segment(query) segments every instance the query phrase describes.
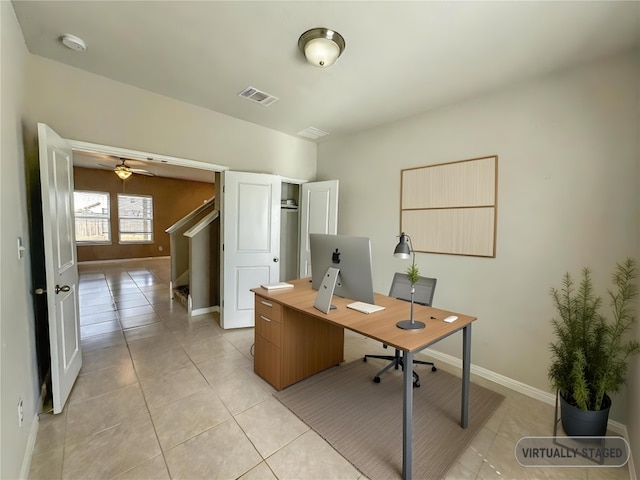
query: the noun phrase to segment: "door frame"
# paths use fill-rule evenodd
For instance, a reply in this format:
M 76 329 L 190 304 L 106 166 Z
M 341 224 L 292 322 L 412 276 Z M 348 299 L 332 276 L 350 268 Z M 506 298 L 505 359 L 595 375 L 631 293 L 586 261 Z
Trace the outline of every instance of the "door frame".
M 189 159 L 181 157 L 177 157 L 137 150 L 74 140 L 64 139 L 71 145 L 72 151 L 80 151 L 126 158 L 152 164 L 159 161 L 174 166 L 193 168 L 216 172 L 221 172 L 231 168 L 228 166 L 208 163 L 202 161 Z
M 209 163 L 203 161 L 171 156 L 162 154 L 108 145 L 69 139 L 63 137 L 63 140 L 69 143 L 73 152 L 79 151 L 112 156 L 128 158 L 151 164 L 159 161 L 174 166 L 200 169 L 213 172 L 217 175 L 224 171 L 232 169 L 229 166 Z M 278 175 L 282 182 L 300 185 L 314 180 L 307 180 L 291 178 Z M 37 358 L 38 368 L 41 367 L 41 359 Z M 48 329 L 48 314 L 45 320 Z M 46 358 L 47 366 L 50 362 L 50 358 Z M 46 378 L 42 382 L 44 383 L 48 382 Z
M 223 165 L 212 164 L 201 161 L 130 149 L 69 139 L 62 137 L 63 140 L 69 144 L 73 153 L 78 151 L 129 158 L 148 163 L 160 162 L 179 167 L 195 168 L 208 171 L 220 172 L 231 168 Z M 51 395 L 51 374 L 50 370 L 51 356 L 49 349 L 49 320 L 46 302 L 42 295 L 33 295 L 35 315 L 41 319 L 36 321 L 36 329 L 42 328 L 43 332 L 36 332 L 36 343 L 40 345 L 36 359 L 41 387 L 45 384 L 47 396 Z M 33 255 L 44 257 L 37 252 L 44 250 L 44 244 L 39 239 L 37 245 L 33 245 L 30 252 L 33 281 L 42 285 L 46 277 L 44 261 L 34 262 Z M 41 216 L 42 202 L 38 175 L 34 175 L 30 182 L 30 195 L 36 195 L 32 200 L 33 205 L 36 199 L 40 202 L 37 207 Z M 36 147 L 35 154 L 35 169 L 39 168 L 39 152 Z M 32 218 L 32 229 L 37 223 Z M 39 235 L 44 235 L 41 225 Z M 33 215 L 34 205 L 31 209 Z

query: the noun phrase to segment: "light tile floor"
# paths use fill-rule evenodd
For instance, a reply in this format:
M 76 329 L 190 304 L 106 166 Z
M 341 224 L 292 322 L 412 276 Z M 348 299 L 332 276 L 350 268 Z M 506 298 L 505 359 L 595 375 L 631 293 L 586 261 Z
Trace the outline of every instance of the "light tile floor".
M 355 468 L 273 397 L 274 390 L 252 372 L 253 329 L 221 330 L 215 314 L 188 318 L 184 307 L 169 298 L 170 267 L 167 258 L 80 265 L 80 308 L 83 357 L 83 367 L 64 410 L 60 415 L 42 414 L 29 477 L 33 479 L 292 479 L 301 480 L 364 479 Z M 477 377 L 471 380 L 498 391 L 507 397 L 448 474 L 447 479 L 569 479 L 588 480 L 629 478 L 628 468 L 522 468 L 514 458 L 514 445 L 523 436 L 552 434 L 553 407 Z M 379 343 L 345 331 L 345 358 L 350 361 L 382 349 Z M 459 374 L 454 368 L 438 364 L 440 369 Z M 430 367 L 424 367 L 424 375 L 431 374 Z

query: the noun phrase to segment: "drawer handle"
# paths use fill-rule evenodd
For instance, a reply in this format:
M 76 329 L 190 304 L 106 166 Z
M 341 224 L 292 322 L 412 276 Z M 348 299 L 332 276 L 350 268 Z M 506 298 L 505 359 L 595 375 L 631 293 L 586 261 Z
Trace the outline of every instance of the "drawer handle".
M 270 322 L 272 321 L 268 318 L 261 315 L 260 314 L 260 318 L 268 322 Z
M 273 304 L 265 301 L 261 301 L 262 304 L 266 306 L 271 307 L 273 306 Z

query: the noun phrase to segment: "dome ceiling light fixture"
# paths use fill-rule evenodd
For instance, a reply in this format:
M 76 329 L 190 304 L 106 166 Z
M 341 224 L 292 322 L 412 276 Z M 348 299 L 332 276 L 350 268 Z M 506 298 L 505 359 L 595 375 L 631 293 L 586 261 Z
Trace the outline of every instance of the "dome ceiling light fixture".
M 346 46 L 345 40 L 339 33 L 327 28 L 313 28 L 303 33 L 298 40 L 298 46 L 305 56 L 308 62 L 317 67 L 324 68 L 331 66 L 343 52 Z

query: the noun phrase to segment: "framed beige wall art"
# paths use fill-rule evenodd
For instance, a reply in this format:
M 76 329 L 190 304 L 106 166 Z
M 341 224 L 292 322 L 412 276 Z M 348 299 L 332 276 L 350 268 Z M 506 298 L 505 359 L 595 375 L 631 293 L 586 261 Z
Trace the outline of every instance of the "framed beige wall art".
M 400 229 L 411 237 L 413 247 L 416 252 L 436 253 L 488 257 L 496 257 L 497 182 L 498 174 L 498 156 L 491 156 L 401 170 L 401 196 Z

